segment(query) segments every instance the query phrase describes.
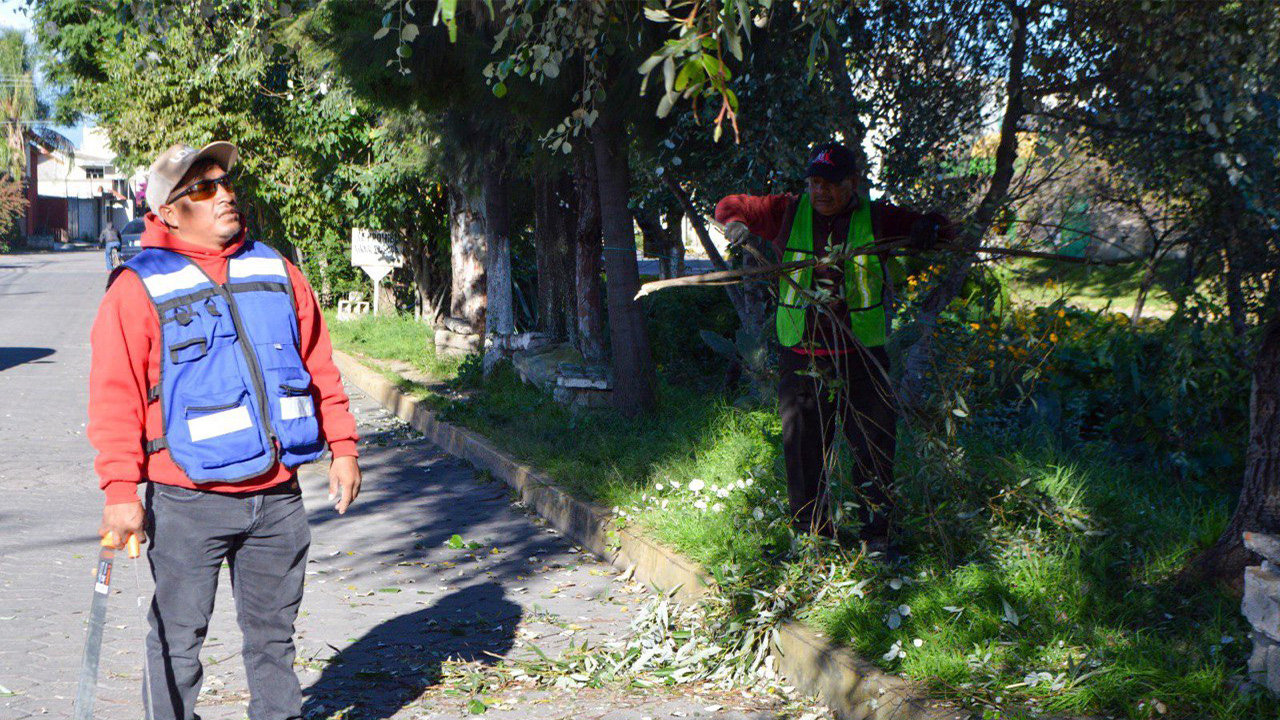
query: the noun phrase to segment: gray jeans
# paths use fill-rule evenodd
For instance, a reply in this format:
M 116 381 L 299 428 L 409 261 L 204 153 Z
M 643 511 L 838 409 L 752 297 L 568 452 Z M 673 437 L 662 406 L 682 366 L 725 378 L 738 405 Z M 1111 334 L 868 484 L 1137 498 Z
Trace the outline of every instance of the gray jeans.
M 301 600 L 310 533 L 296 480 L 281 487 L 249 495 L 205 492 L 152 483 L 148 487 L 148 558 L 156 588 L 149 614 L 150 630 L 146 643 L 151 692 L 144 691 L 144 702 L 151 704 L 153 720 L 198 720 L 194 708 L 204 676 L 199 654 L 207 632 L 223 561 L 228 562 L 243 644 L 242 655 L 251 696 L 248 713 L 251 720 L 293 720 L 301 717 L 301 691 L 294 669 L 294 623 Z

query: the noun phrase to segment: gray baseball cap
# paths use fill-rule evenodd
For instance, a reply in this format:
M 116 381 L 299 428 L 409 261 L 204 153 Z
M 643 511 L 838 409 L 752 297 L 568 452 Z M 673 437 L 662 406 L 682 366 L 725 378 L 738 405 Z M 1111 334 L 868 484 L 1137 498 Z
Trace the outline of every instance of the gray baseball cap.
M 209 157 L 225 170 L 229 172 L 238 158 L 238 149 L 231 142 L 217 141 L 206 145 L 198 150 L 184 143 L 175 144 L 158 156 L 149 169 L 146 191 L 146 200 L 152 211 L 157 211 L 167 200 L 189 169 L 198 161 Z

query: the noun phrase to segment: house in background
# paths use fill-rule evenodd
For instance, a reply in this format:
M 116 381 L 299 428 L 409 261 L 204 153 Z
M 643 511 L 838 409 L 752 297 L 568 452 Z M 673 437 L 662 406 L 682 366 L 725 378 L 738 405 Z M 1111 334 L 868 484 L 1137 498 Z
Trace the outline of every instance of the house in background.
M 93 127 L 85 129 L 82 144 L 71 155 L 30 142 L 29 152 L 27 193 L 29 204 L 24 227 L 28 241 L 45 239 L 63 242 L 75 240 L 95 240 L 108 222 L 113 222 L 118 230 L 138 214 L 131 186 L 137 186 L 137 180 L 113 165 L 115 157 L 104 129 Z

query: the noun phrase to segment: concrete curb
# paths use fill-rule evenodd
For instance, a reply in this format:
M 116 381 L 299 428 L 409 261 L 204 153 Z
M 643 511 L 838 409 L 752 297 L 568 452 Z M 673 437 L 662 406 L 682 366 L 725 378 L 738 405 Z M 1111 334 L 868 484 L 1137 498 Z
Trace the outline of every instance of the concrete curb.
M 493 474 L 517 491 L 524 502 L 574 542 L 623 570 L 634 568 L 635 577 L 663 589 L 679 588 L 675 596 L 688 601 L 705 594 L 715 582 L 700 565 L 627 528 L 613 528 L 607 508 L 571 497 L 544 474 L 502 452 L 481 434 L 440 421 L 425 404 L 401 391 L 393 381 L 344 352 L 335 350 L 333 356 L 344 378 L 453 455 Z M 779 627 L 779 640 L 772 644 L 779 672 L 792 684 L 803 691 L 820 694 L 841 720 L 949 720 L 965 714 L 945 702 L 921 700 L 904 679 L 882 671 L 844 648 L 833 645 L 800 623 L 789 620 Z

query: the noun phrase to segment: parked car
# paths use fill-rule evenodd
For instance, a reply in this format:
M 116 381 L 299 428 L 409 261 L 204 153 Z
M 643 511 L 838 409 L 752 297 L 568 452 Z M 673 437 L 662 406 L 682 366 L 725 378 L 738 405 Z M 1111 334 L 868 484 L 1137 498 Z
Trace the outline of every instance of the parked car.
M 141 239 L 145 226 L 143 218 L 137 218 L 127 223 L 121 230 L 121 244 L 117 247 L 113 244 L 107 248 L 108 258 L 110 269 L 117 267 L 130 259 L 141 251 Z

